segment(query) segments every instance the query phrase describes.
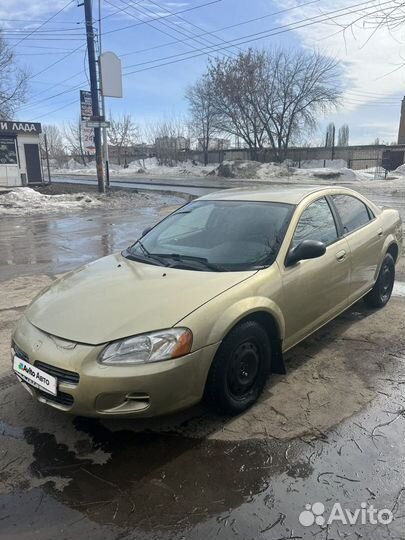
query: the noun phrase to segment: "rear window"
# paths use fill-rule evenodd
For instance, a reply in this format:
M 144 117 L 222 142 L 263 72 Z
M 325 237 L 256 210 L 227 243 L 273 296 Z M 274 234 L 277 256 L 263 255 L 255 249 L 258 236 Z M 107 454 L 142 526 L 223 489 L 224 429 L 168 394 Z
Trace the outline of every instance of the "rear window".
M 349 233 L 361 227 L 370 221 L 372 214 L 364 203 L 355 197 L 347 195 L 332 195 L 332 199 L 338 211 L 342 222 L 344 233 L 345 234 Z

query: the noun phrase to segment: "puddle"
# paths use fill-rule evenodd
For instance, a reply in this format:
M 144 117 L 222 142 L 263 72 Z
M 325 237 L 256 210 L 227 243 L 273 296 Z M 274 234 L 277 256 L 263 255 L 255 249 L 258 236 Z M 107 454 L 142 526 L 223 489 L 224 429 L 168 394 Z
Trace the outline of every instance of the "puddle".
M 220 512 L 225 508 L 236 507 L 252 494 L 258 494 L 268 487 L 267 479 L 271 474 L 286 468 L 286 462 L 276 445 L 243 443 L 235 444 L 214 444 L 208 441 L 153 433 L 138 433 L 128 430 L 111 432 L 97 421 L 78 418 L 73 422 L 79 431 L 91 436 L 94 450 L 101 449 L 112 456 L 106 464 L 94 464 L 90 459 L 82 459 L 64 445 L 58 444 L 53 434 L 40 433 L 34 429 L 26 429 L 24 433 L 26 440 L 34 449 L 34 459 L 30 470 L 36 477 L 57 476 L 70 479 L 69 485 L 61 493 L 48 486 L 45 491 L 50 492 L 61 502 L 71 508 L 77 508 L 89 518 L 103 524 L 117 524 L 124 528 L 140 526 L 144 529 L 151 529 L 177 526 L 181 514 L 189 525 Z M 298 473 L 301 468 L 297 465 L 292 474 Z M 302 475 L 308 475 L 309 471 L 303 468 Z

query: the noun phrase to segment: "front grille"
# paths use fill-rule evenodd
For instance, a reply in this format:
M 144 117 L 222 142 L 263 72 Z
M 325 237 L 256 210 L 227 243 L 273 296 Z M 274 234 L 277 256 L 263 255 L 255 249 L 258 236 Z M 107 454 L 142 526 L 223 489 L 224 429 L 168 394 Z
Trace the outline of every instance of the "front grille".
M 35 361 L 34 365 L 48 374 L 57 378 L 59 382 L 64 382 L 77 385 L 80 377 L 78 373 L 70 371 L 39 361 Z
M 74 397 L 69 394 L 62 392 L 58 391 L 58 392 L 57 396 L 52 395 L 37 389 L 37 391 L 41 396 L 50 401 L 66 406 L 72 406 L 74 402 Z
M 12 342 L 12 347 L 14 350 L 16 356 L 27 362 L 29 362 L 29 358 L 27 354 L 18 347 L 15 342 Z

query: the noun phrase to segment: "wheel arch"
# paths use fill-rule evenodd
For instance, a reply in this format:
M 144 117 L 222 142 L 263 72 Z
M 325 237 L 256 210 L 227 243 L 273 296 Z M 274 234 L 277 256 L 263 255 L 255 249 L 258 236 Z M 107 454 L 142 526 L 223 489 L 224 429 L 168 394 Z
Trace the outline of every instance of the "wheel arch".
M 375 272 L 374 279 L 377 280 L 384 258 L 387 253 L 391 254 L 394 259 L 396 263 L 399 256 L 399 246 L 397 241 L 393 234 L 387 235 L 387 237 L 382 248 L 380 258 Z
M 237 325 L 249 320 L 259 323 L 267 333 L 271 344 L 273 357 L 272 360 L 272 372 L 279 373 L 286 373 L 282 351 L 282 345 L 285 333 L 285 325 L 281 310 L 276 304 L 266 299 L 263 301 L 256 300 L 253 304 L 250 298 L 250 305 L 248 309 L 239 305 L 233 306 L 222 315 L 221 321 L 224 325 L 221 331 L 221 342 Z M 218 326 L 215 330 L 218 331 Z

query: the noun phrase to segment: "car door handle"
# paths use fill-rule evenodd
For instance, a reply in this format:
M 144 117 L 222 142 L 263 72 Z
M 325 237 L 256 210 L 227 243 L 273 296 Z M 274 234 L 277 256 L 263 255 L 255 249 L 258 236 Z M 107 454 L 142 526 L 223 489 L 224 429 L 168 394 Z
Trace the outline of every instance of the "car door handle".
M 336 258 L 338 262 L 341 262 L 345 260 L 347 254 L 345 250 L 342 250 L 337 253 L 336 254 Z
M 383 230 L 381 227 L 379 230 L 378 228 L 377 235 L 379 237 L 381 237 L 383 234 Z

